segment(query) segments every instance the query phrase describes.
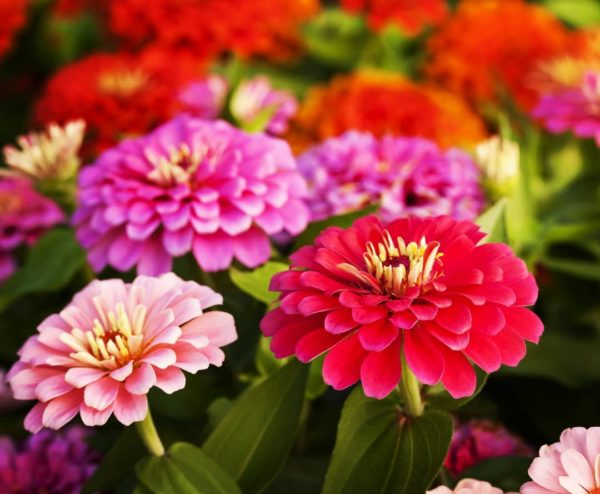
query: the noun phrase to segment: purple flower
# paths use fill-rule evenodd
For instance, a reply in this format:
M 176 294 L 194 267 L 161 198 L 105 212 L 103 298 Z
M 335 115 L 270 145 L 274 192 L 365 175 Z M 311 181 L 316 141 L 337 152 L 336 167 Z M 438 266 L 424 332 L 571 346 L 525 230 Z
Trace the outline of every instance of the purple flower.
M 579 87 L 569 87 L 554 93 L 550 93 L 543 96 L 531 115 L 542 121 L 548 131 L 554 134 L 571 131 L 577 136 L 583 138 L 594 138 L 600 147 L 600 72 L 586 72 Z
M 457 219 L 474 219 L 483 207 L 483 197 L 479 184 L 480 171 L 473 160 L 464 152 L 454 149 L 443 151 L 433 142 L 420 138 L 385 137 L 377 139 L 368 133 L 350 131 L 339 137 L 329 139 L 308 151 L 298 158 L 299 167 L 309 184 L 309 204 L 314 220 L 358 210 L 371 204 L 380 204 L 380 217 L 386 221 L 407 216 L 449 215 Z
M 216 75 L 210 75 L 206 79 L 192 83 L 183 89 L 179 95 L 179 99 L 184 106 L 186 111 L 195 117 L 209 119 L 216 119 L 221 112 L 228 92 L 228 83 L 223 77 Z
M 0 438 L 0 493 L 38 494 L 42 493 L 53 494 L 78 494 L 97 466 L 97 456 L 84 440 L 86 434 L 84 428 L 74 427 L 62 434 L 49 431 L 43 431 L 29 437 L 27 441 L 21 445 L 17 445 L 9 438 Z
M 36 192 L 30 182 L 26 179 L 10 177 L 1 177 L 0 182 L 0 280 L 4 280 L 11 275 L 15 268 L 14 250 L 24 245 L 32 246 L 44 232 L 64 220 L 64 214 L 56 204 L 49 199 Z
M 255 267 L 267 261 L 270 256 L 269 236 L 284 231 L 294 235 L 306 228 L 309 213 L 302 199 L 306 191 L 305 181 L 299 173 L 288 145 L 282 140 L 260 135 L 247 134 L 222 121 L 206 121 L 187 116 L 181 116 L 160 127 L 145 137 L 127 140 L 102 154 L 94 164 L 84 169 L 80 176 L 79 206 L 74 218 L 79 240 L 88 251 L 89 262 L 97 272 L 108 264 L 123 272 L 137 265 L 139 274 L 157 275 L 171 270 L 172 258 L 192 252 L 203 271 L 215 271 L 228 268 L 234 257 L 247 267 Z

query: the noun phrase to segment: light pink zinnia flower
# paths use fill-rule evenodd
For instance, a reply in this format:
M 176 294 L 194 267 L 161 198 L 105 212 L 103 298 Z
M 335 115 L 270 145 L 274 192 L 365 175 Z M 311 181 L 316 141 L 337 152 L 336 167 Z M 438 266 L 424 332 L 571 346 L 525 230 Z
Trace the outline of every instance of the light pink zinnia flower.
M 584 138 L 594 138 L 600 147 L 600 72 L 588 72 L 584 76 L 579 87 L 567 88 L 554 93 L 544 95 L 533 112 L 534 117 L 541 120 L 549 132 L 557 134 L 571 130 L 576 136 Z
M 427 492 L 427 494 L 504 494 L 502 490 L 493 486 L 487 482 L 471 479 L 462 479 L 453 490 L 445 486 L 441 486 Z
M 203 271 L 216 271 L 228 268 L 234 256 L 247 267 L 255 267 L 269 260 L 271 250 L 269 236 L 285 231 L 295 236 L 305 229 L 310 214 L 302 200 L 306 186 L 287 143 L 282 140 L 256 134 L 247 134 L 222 121 L 206 121 L 183 115 L 163 125 L 145 137 L 127 140 L 102 154 L 95 164 L 84 169 L 80 176 L 79 208 L 74 217 L 79 241 L 89 250 L 88 259 L 95 270 L 100 272 L 107 264 L 126 272 L 136 264 L 139 274 L 157 275 L 171 270 L 172 258 L 192 252 Z
M 600 427 L 585 428 L 577 427 L 568 429 L 561 434 L 560 441 L 551 445 L 545 445 L 540 448 L 539 455 L 532 463 L 529 469 L 529 474 L 533 481 L 524 484 L 521 489 L 522 494 L 600 494 Z
M 147 393 L 154 385 L 169 394 L 185 387 L 185 378 L 182 370 L 195 373 L 212 365 L 220 366 L 225 358 L 220 347 L 235 341 L 237 336 L 232 315 L 220 311 L 203 312 L 206 308 L 222 303 L 222 297 L 209 288 L 190 281 L 186 282 L 171 273 L 155 278 L 139 276 L 131 285 L 117 279 L 92 282 L 61 312 L 44 320 L 38 328 L 39 334 L 30 337 L 19 352 L 20 358 L 8 375 L 15 398 L 39 401 L 25 418 L 25 428 L 34 433 L 44 427 L 59 429 L 79 413 L 85 425 L 103 425 L 112 414 L 125 425 L 145 419 L 147 411 Z

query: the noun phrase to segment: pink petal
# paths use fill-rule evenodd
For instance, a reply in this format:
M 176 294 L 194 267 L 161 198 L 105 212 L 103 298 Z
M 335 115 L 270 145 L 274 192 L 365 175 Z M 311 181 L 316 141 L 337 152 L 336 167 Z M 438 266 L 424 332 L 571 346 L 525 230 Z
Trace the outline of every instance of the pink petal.
M 114 406 L 114 404 L 110 406 L 103 410 L 97 410 L 86 405 L 82 404 L 80 409 L 80 413 L 82 421 L 86 426 L 100 426 L 105 424 L 108 420 L 112 413 Z
M 475 390 L 477 382 L 475 371 L 469 361 L 464 357 L 462 353 L 446 349 L 443 356 L 445 361 L 444 372 L 442 379 L 443 384 L 453 398 L 457 399 L 472 395 Z
M 146 416 L 148 409 L 148 405 L 146 395 L 133 395 L 126 391 L 122 386 L 114 403 L 114 416 L 123 424 L 128 426 L 135 422 L 143 420 Z
M 355 322 L 352 316 L 352 309 L 342 309 L 328 313 L 324 322 L 325 329 L 331 333 L 338 334 L 346 332 L 358 326 L 358 323 Z
M 430 385 L 436 384 L 441 379 L 444 369 L 444 361 L 440 352 L 426 331 L 419 329 L 404 331 L 404 346 L 403 353 L 406 360 L 407 364 L 420 382 Z
M 82 402 L 82 392 L 79 390 L 73 390 L 73 391 L 54 399 L 48 403 L 42 414 L 42 422 L 45 427 L 57 430 L 75 417 L 79 411 L 80 406 Z
M 35 391 L 38 400 L 42 402 L 46 402 L 52 399 L 65 394 L 73 389 L 73 386 L 66 382 L 64 374 L 58 374 L 41 382 L 36 386 Z
M 573 481 L 582 486 L 593 486 L 595 483 L 594 473 L 592 469 L 592 466 L 584 455 L 580 452 L 574 449 L 569 449 L 561 454 L 561 463 L 567 474 Z
M 25 418 L 24 423 L 24 428 L 29 432 L 34 434 L 38 432 L 43 428 L 42 417 L 47 404 L 43 403 L 37 403 L 29 412 Z
M 166 393 L 169 394 L 184 388 L 186 381 L 184 374 L 178 367 L 170 367 L 166 369 L 155 369 L 156 379 L 155 386 L 159 388 Z
M 68 370 L 65 375 L 65 380 L 76 388 L 82 388 L 93 382 L 94 382 L 104 377 L 107 373 L 107 371 L 102 369 L 82 367 L 75 367 Z
M 335 335 L 323 329 L 317 329 L 306 334 L 299 340 L 295 348 L 296 357 L 303 362 L 309 362 L 315 358 L 329 350 L 343 339 L 346 335 Z
M 323 375 L 324 381 L 335 389 L 339 390 L 344 389 L 356 383 L 360 377 L 360 369 L 363 361 L 367 353 L 361 346 L 357 335 L 352 335 L 342 341 L 331 349 L 325 358 L 323 368 Z
M 503 312 L 506 320 L 506 327 L 510 327 L 515 332 L 520 335 L 523 339 L 534 343 L 538 343 L 544 329 L 542 322 L 536 314 L 531 311 L 531 310 L 519 307 L 512 307 L 510 308 L 504 308 Z
M 183 336 L 191 335 L 201 335 L 206 337 L 212 345 L 223 346 L 236 341 L 237 335 L 234 318 L 231 314 L 219 311 L 210 311 L 205 313 L 199 317 L 189 322 L 183 326 Z
M 152 366 L 146 363 L 143 363 L 135 369 L 125 382 L 125 387 L 128 392 L 134 394 L 147 394 L 148 392 L 156 382 L 156 375 Z
M 233 242 L 231 238 L 222 232 L 216 232 L 211 235 L 200 235 L 195 238 L 193 248 L 193 254 L 198 263 L 203 270 L 210 272 L 226 269 L 230 266 L 233 258 Z
M 394 343 L 388 346 L 385 350 L 378 352 L 370 352 L 364 360 L 361 367 L 361 381 L 366 396 L 381 399 L 389 395 L 398 384 L 401 377 L 400 337 Z
M 233 238 L 233 251 L 235 256 L 241 263 L 250 268 L 258 266 L 265 263 L 270 258 L 271 250 L 271 246 L 267 235 L 261 230 L 257 228 L 253 228 Z
M 118 393 L 120 387 L 120 383 L 107 376 L 86 386 L 84 390 L 84 401 L 87 406 L 100 410 L 105 409 L 113 403 Z
M 176 348 L 177 360 L 175 365 L 180 368 L 190 373 L 194 374 L 201 370 L 206 370 L 209 366 L 209 362 L 208 360 L 202 351 L 195 348 L 190 345 L 182 344 Z
M 461 334 L 471 328 L 472 322 L 471 313 L 467 305 L 460 302 L 454 302 L 449 308 L 439 310 L 435 320 L 440 326 L 454 333 Z
M 383 319 L 366 325 L 363 325 L 358 332 L 360 341 L 364 349 L 375 352 L 380 352 L 389 346 L 397 338 L 399 331 L 392 323 L 387 320 Z
M 175 364 L 177 360 L 176 353 L 172 349 L 166 348 L 155 348 L 141 358 L 140 362 L 148 363 L 160 369 L 165 369 Z

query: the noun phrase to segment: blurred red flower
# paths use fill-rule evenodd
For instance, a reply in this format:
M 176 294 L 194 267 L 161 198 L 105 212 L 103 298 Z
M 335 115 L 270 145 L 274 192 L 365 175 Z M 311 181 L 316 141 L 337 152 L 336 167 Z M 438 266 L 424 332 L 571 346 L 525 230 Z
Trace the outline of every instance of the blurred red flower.
M 13 44 L 15 33 L 22 28 L 25 23 L 28 3 L 27 0 L 0 0 L 0 18 L 2 21 L 0 24 L 0 57 L 7 53 Z

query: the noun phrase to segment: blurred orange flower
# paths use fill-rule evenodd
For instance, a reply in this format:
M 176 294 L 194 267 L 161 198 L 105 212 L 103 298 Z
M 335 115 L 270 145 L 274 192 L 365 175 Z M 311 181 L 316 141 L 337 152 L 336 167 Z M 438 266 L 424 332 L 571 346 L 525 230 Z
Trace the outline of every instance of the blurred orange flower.
M 206 55 L 215 55 L 224 51 L 232 51 L 242 57 L 261 56 L 276 60 L 288 59 L 299 52 L 301 45 L 298 29 L 299 24 L 316 14 L 319 9 L 319 0 L 245 0 L 234 2 L 227 0 L 111 0 L 109 6 L 109 28 L 131 46 L 138 46 L 150 40 L 165 44 L 192 48 Z
M 304 101 L 288 135 L 289 141 L 297 152 L 312 144 L 352 129 L 368 131 L 377 136 L 387 135 L 418 136 L 432 139 L 442 146 L 470 146 L 482 140 L 486 136 L 482 120 L 460 98 L 443 90 L 414 83 L 397 74 L 372 71 L 362 71 L 350 75 L 338 76 L 329 85 L 311 88 Z
M 448 13 L 448 8 L 446 0 L 341 0 L 342 7 L 351 12 L 365 12 L 370 26 L 377 31 L 384 28 L 389 24 L 395 24 L 407 34 L 414 35 L 422 31 L 425 26 L 438 24 L 446 18 Z
M 571 38 L 565 27 L 547 10 L 540 6 L 525 3 L 521 0 L 463 0 L 456 12 L 429 41 L 428 48 L 430 59 L 425 70 L 431 79 L 475 102 L 494 101 L 503 91 L 507 91 L 520 106 L 529 109 L 536 102 L 535 91 L 527 84 L 527 76 L 532 67 L 539 63 L 564 53 L 568 48 Z
M 12 46 L 15 33 L 24 25 L 26 20 L 27 0 L 0 0 L 0 18 L 2 21 L 0 24 L 0 57 L 2 57 Z
M 95 54 L 64 67 L 51 78 L 35 108 L 35 119 L 41 123 L 63 123 L 76 119 L 84 119 L 87 125 L 87 140 L 84 146 L 85 155 L 94 154 L 114 144 L 123 137 L 142 134 L 173 116 L 180 109 L 177 93 L 183 86 L 204 72 L 202 64 L 185 52 L 174 52 L 151 48 L 137 55 L 127 53 Z

